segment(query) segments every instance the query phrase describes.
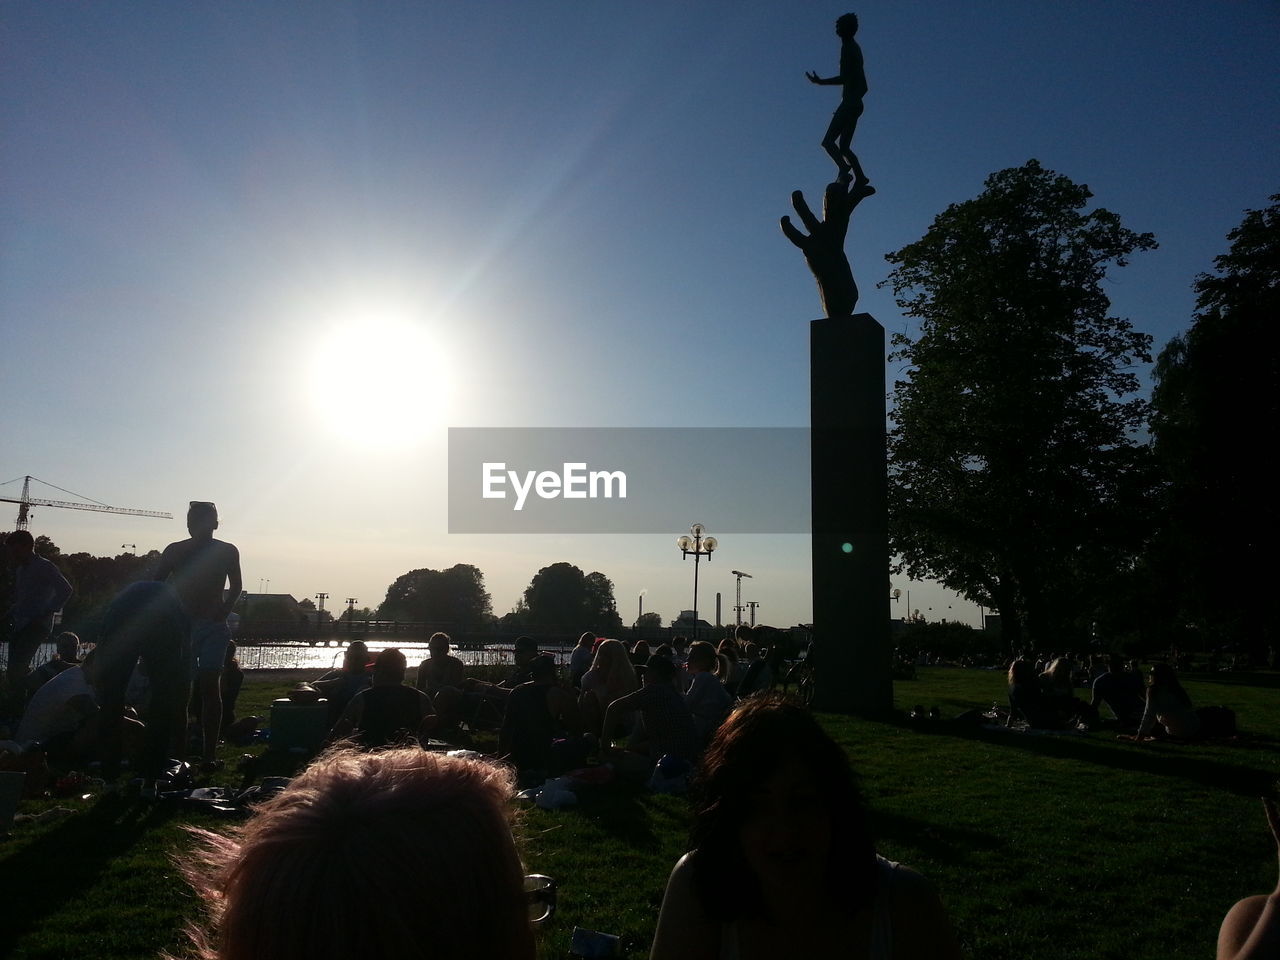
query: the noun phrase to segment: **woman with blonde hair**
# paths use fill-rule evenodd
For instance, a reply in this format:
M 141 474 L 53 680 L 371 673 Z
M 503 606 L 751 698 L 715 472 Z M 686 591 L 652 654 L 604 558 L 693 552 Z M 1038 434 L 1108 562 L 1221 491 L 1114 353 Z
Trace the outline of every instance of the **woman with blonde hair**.
M 531 960 L 535 954 L 522 868 L 510 828 L 508 802 L 513 790 L 510 771 L 492 763 L 404 748 L 366 754 L 342 748 L 325 754 L 228 836 L 193 829 L 202 847 L 182 864 L 184 875 L 209 906 L 209 929 L 190 928 L 201 960 L 316 960 L 354 957 L 405 960 L 478 960 L 498 957 Z
M 603 736 L 602 726 L 605 713 L 612 702 L 639 689 L 639 682 L 629 654 L 624 644 L 616 639 L 602 640 L 597 650 L 592 667 L 583 676 L 580 706 L 586 730 Z

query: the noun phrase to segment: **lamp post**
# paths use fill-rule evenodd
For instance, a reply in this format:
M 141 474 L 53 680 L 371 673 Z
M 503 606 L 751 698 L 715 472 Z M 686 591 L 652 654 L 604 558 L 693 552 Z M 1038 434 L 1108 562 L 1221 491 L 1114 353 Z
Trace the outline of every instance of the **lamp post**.
M 690 528 L 690 534 L 679 537 L 676 543 L 682 552 L 682 559 L 692 554 L 695 558 L 694 595 L 693 599 L 694 641 L 698 639 L 699 626 L 698 609 L 698 567 L 701 557 L 705 555 L 710 563 L 712 553 L 718 547 L 718 542 L 714 537 L 704 536 L 705 528 L 701 523 L 693 523 Z

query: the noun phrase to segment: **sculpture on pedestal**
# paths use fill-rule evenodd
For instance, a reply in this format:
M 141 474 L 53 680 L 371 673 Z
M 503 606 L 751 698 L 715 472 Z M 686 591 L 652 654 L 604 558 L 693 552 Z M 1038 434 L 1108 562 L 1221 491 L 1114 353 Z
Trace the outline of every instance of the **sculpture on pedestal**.
M 859 293 L 844 247 L 851 214 L 861 201 L 874 193 L 849 145 L 866 88 L 860 51 L 852 39 L 857 19 L 848 14 L 836 23 L 843 42 L 841 76 L 825 80 L 809 73 L 812 83 L 844 83 L 845 97 L 822 144 L 838 165 L 838 178 L 825 188 L 822 220 L 815 216 L 799 190 L 792 193 L 792 203 L 804 231 L 782 216 L 781 231 L 801 251 L 817 282 L 825 317 L 810 323 L 813 638 L 821 643 L 820 669 L 814 676 L 814 707 L 824 710 L 880 716 L 892 709 L 888 596 L 884 588 L 889 569 L 887 510 L 884 329 L 870 314 L 854 314 Z

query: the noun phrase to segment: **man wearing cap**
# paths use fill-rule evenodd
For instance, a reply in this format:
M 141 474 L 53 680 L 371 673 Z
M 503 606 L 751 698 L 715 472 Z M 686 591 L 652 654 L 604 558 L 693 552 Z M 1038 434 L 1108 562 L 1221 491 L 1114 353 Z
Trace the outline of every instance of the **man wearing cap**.
M 188 539 L 170 544 L 163 552 L 154 579 L 170 582 L 176 590 L 186 614 L 190 619 L 191 665 L 202 706 L 203 760 L 207 769 L 216 767 L 216 753 L 222 716 L 220 681 L 230 634 L 226 621 L 242 589 L 239 553 L 234 545 L 212 538 L 218 524 L 217 506 L 210 502 L 191 501 L 187 517 Z
M 63 607 L 72 594 L 72 586 L 53 563 L 34 553 L 34 538 L 27 530 L 11 532 L 4 541 L 5 548 L 15 568 L 14 599 L 8 615 L 11 622 L 4 700 L 5 713 L 19 714 L 25 699 L 25 682 L 31 660 L 40 645 L 46 642 L 51 634 L 54 614 Z

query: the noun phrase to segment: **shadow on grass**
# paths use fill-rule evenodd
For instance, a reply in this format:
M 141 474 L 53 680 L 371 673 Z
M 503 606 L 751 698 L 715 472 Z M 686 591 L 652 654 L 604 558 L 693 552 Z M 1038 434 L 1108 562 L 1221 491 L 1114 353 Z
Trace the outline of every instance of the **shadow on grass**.
M 1280 689 L 1280 672 L 1220 672 L 1216 673 L 1190 673 L 1182 675 L 1182 679 L 1199 683 L 1232 686 L 1254 687 L 1264 689 Z
M 951 865 L 960 865 L 973 860 L 976 853 L 1000 850 L 1009 846 L 1006 841 L 985 832 L 949 826 L 940 823 L 879 811 L 873 808 L 867 812 L 872 833 L 876 838 L 916 849 L 935 862 Z
M 85 812 L 72 815 L 3 861 L 0 877 L 0 903 L 4 903 L 5 921 L 0 927 L 0 956 L 8 956 L 19 940 L 44 924 L 47 917 L 95 887 L 109 863 L 126 852 L 145 835 L 174 818 L 181 808 L 176 804 L 147 802 L 114 797 L 101 800 Z M 56 865 L 57 882 L 53 889 L 46 883 L 51 865 Z
M 1076 761 L 1133 772 L 1188 780 L 1209 788 L 1224 790 L 1245 797 L 1258 797 L 1271 792 L 1276 774 L 1245 765 L 1225 763 L 1199 756 L 1187 756 L 1186 751 L 1196 748 L 1170 743 L 1122 744 L 1112 739 L 1107 743 L 1088 737 L 1033 735 L 1015 732 L 998 732 L 956 723 L 940 722 L 924 727 L 902 719 L 887 723 L 918 732 L 984 742 L 1043 756 Z M 1275 750 L 1271 738 L 1255 737 L 1249 744 Z M 1094 737 L 1114 738 L 1114 733 L 1094 733 Z
M 653 828 L 649 809 L 640 801 L 648 794 L 641 785 L 614 785 L 579 791 L 580 803 L 564 809 L 562 813 L 568 816 L 578 816 L 591 821 L 593 825 L 614 840 L 636 851 L 650 852 L 659 849 L 661 840 Z

